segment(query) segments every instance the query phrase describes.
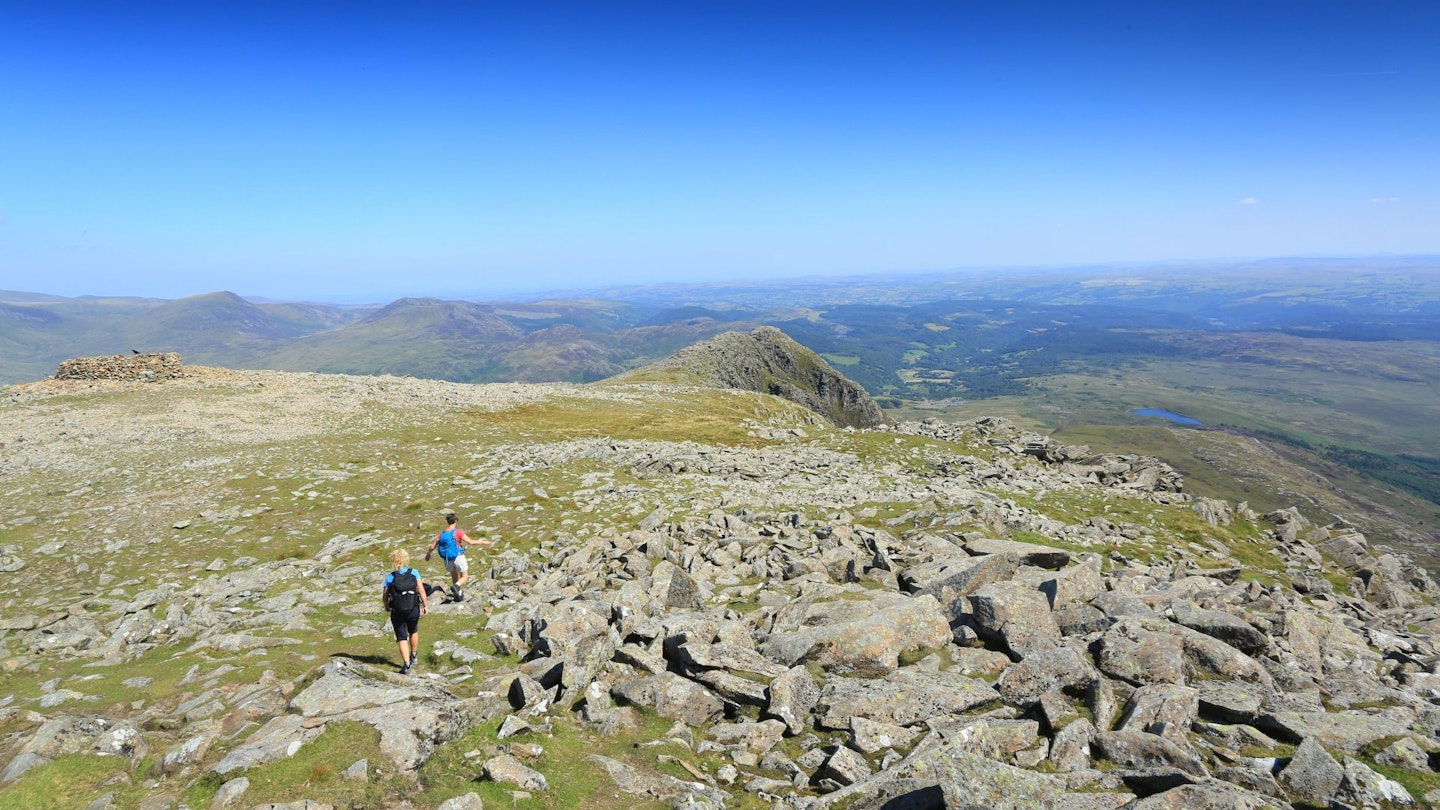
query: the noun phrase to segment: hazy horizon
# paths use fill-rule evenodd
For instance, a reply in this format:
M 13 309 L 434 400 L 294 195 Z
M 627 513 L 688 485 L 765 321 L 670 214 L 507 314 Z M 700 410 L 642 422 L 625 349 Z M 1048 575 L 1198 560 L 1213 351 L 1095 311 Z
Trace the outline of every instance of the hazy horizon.
M 1040 265 L 983 268 L 979 267 L 936 270 L 902 270 L 849 274 L 841 276 L 818 274 L 748 279 L 690 279 L 648 282 L 638 281 L 596 281 L 592 285 L 495 291 L 454 289 L 425 292 L 399 291 L 386 297 L 288 297 L 241 289 L 220 288 L 195 290 L 173 295 L 145 295 L 111 289 L 66 295 L 47 290 L 0 286 L 0 293 L 91 299 L 141 299 L 176 300 L 226 291 L 251 301 L 286 303 L 308 303 L 339 306 L 382 306 L 403 298 L 428 298 L 482 302 L 560 300 L 610 296 L 622 301 L 626 293 L 695 287 L 748 289 L 808 285 L 873 284 L 889 280 L 902 284 L 914 284 L 925 278 L 982 279 L 1001 277 L 1016 280 L 1027 275 L 1082 278 L 1133 273 L 1140 277 L 1177 269 L 1231 270 L 1269 264 L 1313 262 L 1324 265 L 1321 275 L 1340 271 L 1333 264 L 1366 263 L 1373 272 L 1396 273 L 1423 269 L 1440 276 L 1440 254 L 1379 254 L 1371 256 L 1294 256 L 1242 257 L 1208 260 L 1175 260 L 1099 263 L 1080 265 Z M 1416 268 L 1408 265 L 1413 262 L 1433 262 L 1432 267 Z
M 234 7 L 141 1 L 122 5 L 60 1 L 7 8 L 0 32 L 0 103 L 7 111 L 0 153 L 0 290 L 176 298 L 218 290 L 288 301 L 379 302 L 403 296 L 494 297 L 634 284 L 741 281 L 1304 256 L 1390 256 L 1439 253 L 1440 118 L 1430 111 L 1440 85 L 1440 55 L 1430 42 L 1440 11 L 1434 3 L 983 4 L 962 2 L 718 3 L 437 3 L 414 7 L 257 3 Z

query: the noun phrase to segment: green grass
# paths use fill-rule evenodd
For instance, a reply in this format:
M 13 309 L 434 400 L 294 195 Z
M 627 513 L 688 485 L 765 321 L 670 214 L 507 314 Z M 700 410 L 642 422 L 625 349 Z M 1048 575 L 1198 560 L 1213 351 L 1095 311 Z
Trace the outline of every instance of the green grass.
M 645 770 L 660 771 L 690 782 L 696 778 L 676 763 L 664 761 L 666 757 L 684 759 L 697 768 L 711 773 L 723 763 L 717 756 L 698 756 L 679 746 L 637 747 L 639 742 L 661 738 L 672 723 L 648 710 L 640 710 L 641 726 L 606 738 L 567 718 L 553 718 L 551 735 L 524 735 L 501 742 L 494 737 L 502 718 L 493 719 L 472 730 L 461 739 L 441 748 L 419 771 L 419 790 L 410 798 L 422 806 L 434 806 L 451 797 L 474 791 L 490 807 L 551 808 L 587 807 L 602 810 L 669 807 L 670 802 L 649 801 L 621 792 L 604 769 L 588 759 L 588 754 L 600 754 Z M 548 792 L 533 791 L 528 799 L 513 799 L 513 787 L 485 781 L 480 768 L 485 759 L 507 751 L 511 742 L 540 745 L 544 752 L 526 765 L 550 775 Z M 769 805 L 736 790 L 728 789 L 736 798 L 726 806 L 750 810 L 758 810 Z M 466 757 L 471 751 L 478 751 L 480 756 Z
M 77 807 L 84 807 L 95 797 L 111 790 L 122 796 L 140 796 L 138 789 L 124 783 L 129 773 L 129 760 L 117 757 L 105 757 L 83 754 L 74 754 L 60 757 L 49 763 L 38 766 L 25 773 L 20 780 L 0 789 L 0 807 L 9 810 L 72 810 Z M 122 777 L 122 783 L 114 787 L 104 787 L 115 777 Z
M 1109 496 L 1103 493 L 1072 492 L 1059 495 L 1050 494 L 1042 498 L 1014 495 L 1009 496 L 1019 504 L 1055 519 L 1070 523 L 1082 522 L 1089 515 L 1102 515 L 1112 523 L 1139 524 L 1154 539 L 1121 539 L 1104 546 L 1088 546 L 1023 530 L 1010 533 L 1010 539 L 1058 548 L 1075 553 L 1117 551 L 1128 557 L 1148 564 L 1164 559 L 1178 542 L 1193 546 L 1196 552 L 1211 549 L 1211 542 L 1218 542 L 1244 568 L 1271 576 L 1285 570 L 1282 560 L 1270 552 L 1271 545 L 1257 526 L 1247 520 L 1237 519 L 1227 526 L 1210 526 L 1198 513 L 1183 507 L 1164 508 L 1145 501 Z M 1216 562 L 1216 567 L 1227 567 L 1229 562 Z
M 1236 541 L 1227 544 L 1230 555 L 1236 559 L 1243 567 L 1254 570 L 1280 572 L 1284 570 L 1283 560 L 1272 552 L 1273 545 L 1261 542 Z
M 1185 476 L 1186 490 L 1193 494 L 1224 498 L 1235 502 L 1275 496 L 1241 479 L 1237 479 L 1209 461 L 1199 445 L 1200 438 L 1186 434 L 1195 432 L 1154 425 L 1084 425 L 1064 428 L 1055 432 L 1052 438 L 1070 445 L 1088 445 L 1097 452 L 1128 453 L 1152 456 L 1165 460 Z M 1256 504 L 1263 507 L 1270 504 Z
M 1242 756 L 1254 758 L 1269 758 L 1288 759 L 1294 756 L 1296 745 L 1284 743 L 1278 743 L 1271 747 L 1263 747 L 1256 745 L 1248 745 L 1242 748 L 1239 752 Z
M 1361 761 L 1381 775 L 1400 784 L 1418 801 L 1428 793 L 1440 788 L 1440 774 L 1429 772 L 1411 771 L 1382 764 L 1374 760 L 1372 756 L 1362 756 Z
M 368 724 L 339 721 L 328 723 L 324 732 L 312 742 L 300 747 L 294 756 L 247 769 L 243 774 L 251 783 L 238 802 L 244 806 L 293 801 L 297 796 L 337 806 L 373 807 L 399 801 L 405 794 L 407 787 L 403 779 L 396 776 L 379 746 L 380 733 Z M 218 774 L 207 773 L 185 792 L 185 799 L 194 807 L 207 807 L 223 782 Z M 368 760 L 372 778 L 365 781 L 345 779 L 341 774 L 344 770 L 360 759 Z
M 736 392 L 706 391 L 667 406 L 636 407 L 625 403 L 600 400 L 556 400 L 522 406 L 511 411 L 476 414 L 475 421 L 481 425 L 524 425 L 522 437 L 532 441 L 602 436 L 617 439 L 647 439 L 665 441 L 692 441 L 704 444 L 759 446 L 763 444 L 749 436 L 742 422 L 757 415 L 756 408 L 773 409 L 777 401 L 756 402 L 757 397 Z

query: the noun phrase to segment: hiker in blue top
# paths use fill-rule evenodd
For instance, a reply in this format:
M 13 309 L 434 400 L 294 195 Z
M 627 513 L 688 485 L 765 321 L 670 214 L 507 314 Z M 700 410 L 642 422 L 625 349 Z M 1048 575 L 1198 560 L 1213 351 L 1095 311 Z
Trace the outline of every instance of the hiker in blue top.
M 446 517 L 447 528 L 438 535 L 427 550 L 425 558 L 428 561 L 433 553 L 438 551 L 452 580 L 451 596 L 455 602 L 462 602 L 464 598 L 462 588 L 469 578 L 465 549 L 466 545 L 493 545 L 493 541 L 482 539 L 477 540 L 470 538 L 457 525 L 457 516 L 450 512 Z
M 392 572 L 385 577 L 382 587 L 382 603 L 389 612 L 402 663 L 400 672 L 407 675 L 417 663 L 419 643 L 418 626 L 420 618 L 428 612 L 428 602 L 426 590 L 421 581 L 421 575 L 416 569 L 408 567 L 409 554 L 404 549 L 396 549 L 391 555 Z

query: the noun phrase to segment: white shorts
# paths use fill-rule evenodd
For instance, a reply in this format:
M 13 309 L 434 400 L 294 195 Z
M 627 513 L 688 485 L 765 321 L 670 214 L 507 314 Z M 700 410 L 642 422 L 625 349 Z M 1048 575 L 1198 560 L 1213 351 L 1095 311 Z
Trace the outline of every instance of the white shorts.
M 461 554 L 451 560 L 444 560 L 446 571 L 451 574 L 464 573 L 468 571 L 468 565 L 465 554 Z

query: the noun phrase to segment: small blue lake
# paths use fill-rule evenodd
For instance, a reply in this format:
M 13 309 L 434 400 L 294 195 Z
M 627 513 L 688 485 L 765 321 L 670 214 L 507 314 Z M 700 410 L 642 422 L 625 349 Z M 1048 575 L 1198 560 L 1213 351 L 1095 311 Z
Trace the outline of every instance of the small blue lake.
M 1132 409 L 1129 413 L 1141 416 L 1154 417 L 1162 418 L 1180 424 L 1190 426 L 1203 426 L 1203 423 L 1193 418 L 1171 412 L 1167 410 L 1151 408 Z

